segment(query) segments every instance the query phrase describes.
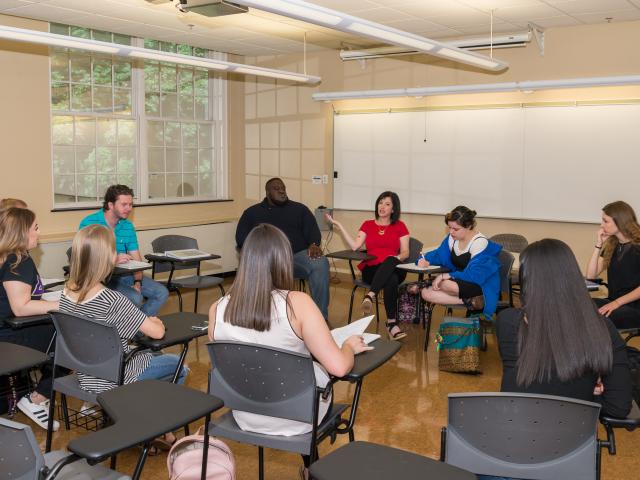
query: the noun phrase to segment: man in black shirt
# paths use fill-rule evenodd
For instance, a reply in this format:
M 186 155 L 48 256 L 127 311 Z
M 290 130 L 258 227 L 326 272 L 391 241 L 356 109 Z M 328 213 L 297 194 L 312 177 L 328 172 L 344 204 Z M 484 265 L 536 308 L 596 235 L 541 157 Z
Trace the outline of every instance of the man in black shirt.
M 246 209 L 239 220 L 236 232 L 236 245 L 241 248 L 247 236 L 254 227 L 262 223 L 271 224 L 282 230 L 290 241 L 294 255 L 294 274 L 296 278 L 308 278 L 312 297 L 326 320 L 328 316 L 329 290 L 329 265 L 320 248 L 321 234 L 314 216 L 305 205 L 288 199 L 285 186 L 282 180 L 278 178 L 272 178 L 265 184 L 266 196 L 263 201 Z

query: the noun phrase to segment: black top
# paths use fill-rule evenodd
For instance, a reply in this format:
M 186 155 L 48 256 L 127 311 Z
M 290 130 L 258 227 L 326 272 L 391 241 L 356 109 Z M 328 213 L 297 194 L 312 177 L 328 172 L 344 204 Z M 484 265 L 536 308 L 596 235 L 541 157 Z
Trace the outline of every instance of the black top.
M 625 295 L 640 286 L 640 245 L 627 244 L 619 245 L 615 247 L 610 263 L 607 270 L 608 293 L 608 297 L 613 300 Z M 625 305 L 640 309 L 640 299 Z
M 498 315 L 496 323 L 496 333 L 503 364 L 503 373 L 501 391 L 546 394 L 573 398 L 602 403 L 602 414 L 622 418 L 626 417 L 631 407 L 631 380 L 626 352 L 624 343 L 613 324 L 608 318 L 602 317 L 606 323 L 611 337 L 613 352 L 613 369 L 609 374 L 601 376 L 604 387 L 604 394 L 597 396 L 592 395 L 598 377 L 597 373 L 588 373 L 578 378 L 563 383 L 554 375 L 550 382 L 542 383 L 533 383 L 527 387 L 519 386 L 516 381 L 518 370 L 516 363 L 519 357 L 518 340 L 518 332 L 522 321 L 522 310 L 512 308 L 503 311 Z
M 321 245 L 321 234 L 314 216 L 306 206 L 300 203 L 289 200 L 282 206 L 270 205 L 266 198 L 260 203 L 252 206 L 244 211 L 238 223 L 236 234 L 237 247 L 241 248 L 247 236 L 254 227 L 261 223 L 271 224 L 282 230 L 290 241 L 294 253 L 308 249 L 311 244 Z
M 42 282 L 31 256 L 23 256 L 21 261 L 15 268 L 11 268 L 17 257 L 15 254 L 10 254 L 0 268 L 0 319 L 13 317 L 15 316 L 11 309 L 6 291 L 4 287 L 4 282 L 11 281 L 18 281 L 28 284 L 31 288 L 31 299 L 35 300 L 39 300 L 44 290 Z M 0 328 L 5 327 L 5 323 L 0 320 Z

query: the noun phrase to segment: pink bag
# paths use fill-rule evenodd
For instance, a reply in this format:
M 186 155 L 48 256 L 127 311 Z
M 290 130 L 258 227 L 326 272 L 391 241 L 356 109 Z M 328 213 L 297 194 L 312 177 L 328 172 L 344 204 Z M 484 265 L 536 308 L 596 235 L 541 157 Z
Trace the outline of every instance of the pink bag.
M 201 427 L 195 435 L 189 435 L 177 441 L 170 450 L 167 459 L 167 464 L 170 480 L 197 480 L 201 479 L 202 459 L 204 443 L 203 427 Z M 206 480 L 235 480 L 235 462 L 233 454 L 228 446 L 222 441 L 210 435 L 209 442 L 207 472 Z

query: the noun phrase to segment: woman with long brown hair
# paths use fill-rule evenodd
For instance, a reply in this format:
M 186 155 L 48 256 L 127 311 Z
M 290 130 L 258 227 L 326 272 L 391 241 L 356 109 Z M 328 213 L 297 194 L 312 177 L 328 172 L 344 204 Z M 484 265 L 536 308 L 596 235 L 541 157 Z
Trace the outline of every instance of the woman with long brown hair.
M 586 274 L 588 278 L 596 278 L 605 270 L 607 271 L 608 293 L 607 298 L 595 299 L 601 314 L 609 317 L 618 328 L 631 328 L 640 327 L 640 228 L 634 211 L 631 206 L 622 201 L 617 201 L 603 206 L 601 225 L 597 233 L 593 252 L 588 264 Z
M 40 300 L 44 290 L 42 281 L 29 251 L 37 247 L 39 234 L 39 230 L 34 212 L 24 208 L 10 207 L 0 212 L 0 340 L 29 347 L 43 352 L 47 351 L 53 338 L 54 330 L 52 325 L 39 325 L 17 330 L 12 329 L 2 321 L 7 318 L 44 314 L 51 310 L 58 308 L 58 302 Z M 44 365 L 41 369 L 42 375 L 34 392 L 23 397 L 17 404 L 18 408 L 42 428 L 46 429 L 48 420 L 48 397 L 51 391 L 52 373 L 50 365 Z M 55 431 L 60 425 L 55 421 L 53 427 Z
M 312 355 L 316 361 L 314 365 L 317 385 L 323 388 L 329 380 L 329 374 L 341 377 L 350 371 L 353 365 L 354 355 L 370 348 L 364 342 L 361 336 L 350 336 L 341 348 L 335 343 L 322 314 L 311 298 L 304 292 L 293 291 L 293 255 L 290 242 L 282 231 L 270 224 L 260 224 L 251 231 L 244 242 L 235 280 L 228 294 L 212 306 L 209 313 L 209 340 L 230 340 L 270 346 Z M 311 424 L 235 411 L 233 415 L 241 429 L 266 434 L 291 436 L 311 432 Z M 320 400 L 318 419 L 319 423 L 328 411 L 331 399 Z

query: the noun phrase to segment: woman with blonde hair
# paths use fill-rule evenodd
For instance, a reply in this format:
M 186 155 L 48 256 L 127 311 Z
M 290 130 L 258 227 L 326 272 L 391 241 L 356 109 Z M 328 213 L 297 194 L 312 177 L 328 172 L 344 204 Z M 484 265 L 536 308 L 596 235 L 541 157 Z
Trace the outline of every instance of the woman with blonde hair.
M 621 200 L 607 204 L 603 207 L 601 225 L 597 232 L 593 253 L 588 263 L 586 272 L 587 278 L 596 278 L 605 270 L 607 271 L 608 293 L 607 298 L 594 299 L 599 308 L 599 313 L 610 318 L 617 328 L 631 328 L 640 327 L 640 227 L 635 213 L 631 206 Z
M 27 209 L 28 207 L 27 203 L 20 199 L 14 198 L 4 198 L 0 200 L 0 212 L 14 207 L 18 208 Z
M 105 227 L 98 225 L 90 225 L 79 231 L 75 236 L 72 244 L 69 279 L 61 296 L 59 309 L 63 312 L 87 317 L 115 326 L 121 340 L 124 352 L 128 353 L 131 349 L 129 342 L 139 332 L 156 339 L 163 338 L 165 331 L 162 321 L 156 317 L 148 317 L 125 296 L 104 286 L 104 282 L 110 276 L 116 261 L 115 239 L 113 233 Z M 124 383 L 128 384 L 138 380 L 164 378 L 173 374 L 178 366 L 179 359 L 177 355 L 166 354 L 155 356 L 147 352 L 140 352 L 132 357 L 126 365 Z M 77 372 L 80 388 L 96 393 L 100 393 L 115 387 L 112 382 Z M 188 372 L 187 368 L 183 367 L 177 383 L 183 383 Z
M 40 325 L 14 330 L 4 323 L 3 319 L 44 314 L 51 310 L 58 308 L 58 302 L 40 300 L 44 290 L 42 282 L 29 251 L 37 247 L 39 234 L 39 230 L 35 214 L 27 209 L 12 207 L 0 212 L 0 341 L 22 345 L 44 352 L 48 351 L 54 332 L 52 325 Z M 42 375 L 34 392 L 23 397 L 17 404 L 18 408 L 39 426 L 46 429 L 48 420 L 48 398 L 50 394 L 52 382 L 52 372 L 49 365 L 43 365 L 41 369 Z M 53 429 L 57 430 L 59 422 L 54 422 Z

